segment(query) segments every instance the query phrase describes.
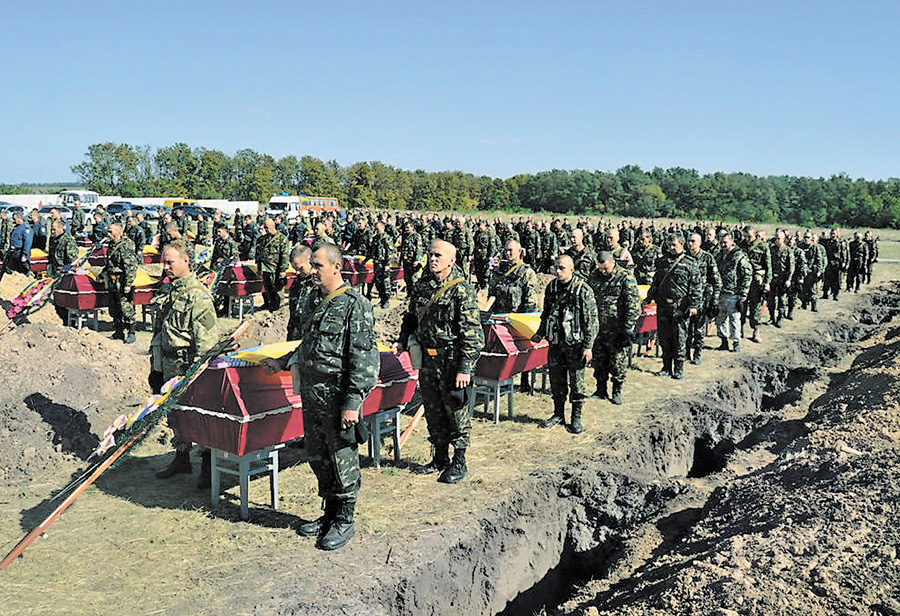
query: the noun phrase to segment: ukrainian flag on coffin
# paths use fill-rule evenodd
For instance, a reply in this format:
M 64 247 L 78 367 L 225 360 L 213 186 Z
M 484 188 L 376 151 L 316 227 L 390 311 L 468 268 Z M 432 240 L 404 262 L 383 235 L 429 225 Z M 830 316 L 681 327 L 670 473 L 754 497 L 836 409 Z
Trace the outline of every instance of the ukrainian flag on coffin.
M 640 301 L 642 302 L 646 299 L 650 286 L 651 285 L 637 285 Z
M 289 341 L 256 346 L 238 350 L 226 357 L 229 360 L 236 360 L 253 363 L 258 363 L 264 359 L 278 359 L 294 351 L 299 345 L 301 341 Z
M 493 315 L 494 318 L 506 320 L 514 331 L 520 336 L 526 338 L 530 338 L 536 334 L 540 324 L 540 312 L 533 312 L 531 313 L 519 313 L 497 314 Z

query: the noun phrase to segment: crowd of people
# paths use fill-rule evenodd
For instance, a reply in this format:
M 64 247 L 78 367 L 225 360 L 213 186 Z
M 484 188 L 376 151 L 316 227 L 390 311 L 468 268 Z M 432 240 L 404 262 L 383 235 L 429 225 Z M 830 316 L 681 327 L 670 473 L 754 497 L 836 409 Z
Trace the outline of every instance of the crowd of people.
M 856 233 L 848 242 L 839 228 L 816 233 L 777 229 L 770 239 L 759 228 L 710 222 L 660 224 L 656 222 L 519 218 L 510 220 L 403 212 L 356 212 L 344 217 L 330 211 L 292 220 L 235 214 L 231 223 L 217 210 L 208 222 L 201 214 L 192 226 L 183 210 L 166 212 L 154 228 L 142 215 L 125 212 L 116 220 L 98 207 L 89 229 L 78 205 L 70 221 L 52 215 L 48 226 L 15 213 L 11 223 L 0 213 L 0 247 L 5 255 L 3 269 L 22 271 L 32 245 L 46 234 L 51 276 L 67 269 L 77 254 L 73 233 L 109 246 L 103 276 L 109 290 L 115 338 L 134 343 L 134 281 L 143 248 L 157 234 L 166 283 L 156 295 L 149 382 L 154 391 L 185 370 L 216 342 L 223 303 L 196 279 L 196 243 L 211 248 L 211 269 L 253 257 L 263 281 L 263 309 L 279 311 L 290 265 L 297 274 L 288 294 L 287 340 L 304 340 L 294 352 L 264 364 L 268 371 L 291 370 L 295 391 L 302 396 L 306 447 L 324 505 L 324 515 L 296 528 L 301 535 L 317 537 L 317 548 L 340 549 L 354 534 L 354 511 L 361 483 L 357 447 L 363 441 L 360 405 L 377 380 L 379 365 L 371 292 L 377 292 L 379 308 L 386 309 L 397 291 L 390 278 L 391 267 L 402 267 L 407 292 L 396 350 L 408 350 L 417 368 L 432 456 L 414 471 L 452 485 L 467 477 L 466 451 L 470 444 L 471 420 L 466 402 L 484 340 L 482 324 L 487 313 L 541 313 L 534 341 L 547 340 L 553 414 L 540 425 L 547 430 L 564 423 L 573 434 L 583 432 L 582 409 L 588 396 L 584 375 L 590 365 L 597 385 L 592 396 L 620 405 L 643 304 L 656 305 L 656 338 L 663 359 L 658 375 L 682 380 L 686 363 L 701 364 L 709 327 L 714 322 L 722 351 L 740 352 L 743 339 L 760 342 L 764 303 L 770 324 L 779 329 L 798 309 L 817 311 L 819 301 L 870 283 L 879 245 L 870 232 Z M 371 262 L 375 277 L 369 288 L 355 289 L 342 277 L 347 253 Z M 175 434 L 175 459 L 157 474 L 163 479 L 191 471 L 190 444 Z M 209 452 L 203 452 L 199 487 L 209 487 Z M 534 393 L 529 373 L 523 374 L 519 391 Z M 540 274 L 553 276 L 541 291 Z

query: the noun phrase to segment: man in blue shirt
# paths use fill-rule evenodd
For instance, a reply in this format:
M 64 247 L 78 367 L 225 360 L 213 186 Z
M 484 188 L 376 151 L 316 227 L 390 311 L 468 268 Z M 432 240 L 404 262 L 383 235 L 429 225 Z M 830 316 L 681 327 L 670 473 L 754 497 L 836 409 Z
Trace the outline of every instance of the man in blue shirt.
M 3 266 L 0 270 L 0 281 L 6 271 L 14 271 L 30 275 L 30 257 L 33 238 L 33 232 L 30 226 L 25 224 L 23 215 L 16 212 L 13 216 L 14 227 L 10 236 L 10 246 L 6 253 L 3 262 Z

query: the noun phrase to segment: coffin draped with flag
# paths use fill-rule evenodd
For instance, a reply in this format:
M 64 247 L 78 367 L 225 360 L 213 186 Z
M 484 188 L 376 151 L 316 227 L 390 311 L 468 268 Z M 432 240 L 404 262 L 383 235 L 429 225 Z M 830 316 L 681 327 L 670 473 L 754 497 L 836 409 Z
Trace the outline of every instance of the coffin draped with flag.
M 475 368 L 475 375 L 482 378 L 500 381 L 508 379 L 517 374 L 542 367 L 548 363 L 548 342 L 544 339 L 534 343 L 531 339 L 540 323 L 540 313 L 495 314 L 483 322 L 485 344 Z

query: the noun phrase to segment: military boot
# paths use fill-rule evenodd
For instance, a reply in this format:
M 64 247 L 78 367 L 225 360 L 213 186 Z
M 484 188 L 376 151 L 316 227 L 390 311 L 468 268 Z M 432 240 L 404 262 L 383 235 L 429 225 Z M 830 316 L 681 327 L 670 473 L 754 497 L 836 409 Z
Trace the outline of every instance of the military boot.
M 582 417 L 583 401 L 579 401 L 575 402 L 572 402 L 572 419 L 569 427 L 569 431 L 574 434 L 579 434 L 583 432 Z
M 623 403 L 622 396 L 622 391 L 623 381 L 612 380 L 612 393 L 611 402 L 616 405 L 620 405 Z
M 322 536 L 320 536 L 316 543 L 316 548 L 326 551 L 330 551 L 338 549 L 344 546 L 355 534 L 354 522 L 355 500 L 337 501 L 337 509 L 333 519 L 328 528 Z
M 721 336 L 720 341 L 721 339 L 720 345 L 717 350 L 722 351 L 727 351 L 729 350 L 728 339 Z
M 196 488 L 202 490 L 210 488 L 212 484 L 211 479 L 211 451 L 208 449 L 204 449 L 201 455 L 201 467 Z
M 529 395 L 533 395 L 533 384 L 531 378 L 531 373 L 527 371 L 522 373 L 518 392 Z
M 112 336 L 112 340 L 125 340 L 124 330 L 123 326 L 119 325 L 120 324 L 115 324 L 115 330 Z
M 189 455 L 189 451 L 176 451 L 175 457 L 169 465 L 156 473 L 156 477 L 160 479 L 168 479 L 178 474 L 191 474 L 192 468 Z
M 455 484 L 467 476 L 467 470 L 465 454 L 466 450 L 463 448 L 455 448 L 453 458 L 450 464 L 441 474 L 437 481 L 442 483 Z
M 670 376 L 672 368 L 671 369 L 672 363 L 672 359 L 663 357 L 663 365 L 661 370 L 655 373 L 656 376 Z
M 127 334 L 124 338 L 124 344 L 135 344 L 135 334 L 133 326 L 128 329 Z
M 548 419 L 541 422 L 539 427 L 550 429 L 564 422 L 565 399 L 553 398 L 554 406 L 554 414 Z
M 608 386 L 608 376 L 605 374 L 599 374 L 597 382 L 597 387 L 595 391 L 592 395 L 592 397 L 602 399 L 609 399 Z
M 323 537 L 329 529 L 337 514 L 340 505 L 339 501 L 333 498 L 325 498 L 323 501 L 323 514 L 318 518 L 314 520 L 301 523 L 295 526 L 295 530 L 298 535 L 305 537 Z
M 428 475 L 439 471 L 443 471 L 450 465 L 449 448 L 449 444 L 445 443 L 439 443 L 434 445 L 433 452 L 433 457 L 431 461 L 425 465 L 418 466 L 414 471 L 417 475 Z
M 740 352 L 740 341 L 735 341 L 731 350 L 731 352 L 736 353 Z
M 761 341 L 759 337 L 758 330 L 758 329 L 754 327 L 751 337 L 749 338 L 751 342 L 760 343 Z
M 693 365 L 701 365 L 702 361 L 702 349 L 698 348 L 694 349 L 690 360 Z
M 673 371 L 671 377 L 674 379 L 679 380 L 683 379 L 683 368 L 684 362 L 681 360 L 674 360 L 673 365 Z

